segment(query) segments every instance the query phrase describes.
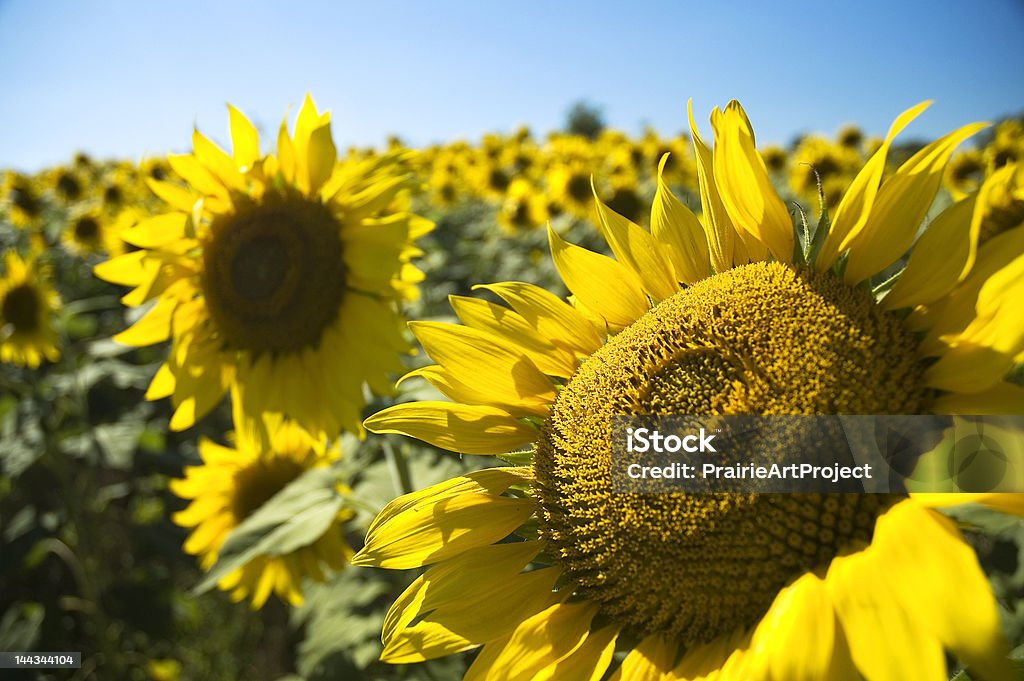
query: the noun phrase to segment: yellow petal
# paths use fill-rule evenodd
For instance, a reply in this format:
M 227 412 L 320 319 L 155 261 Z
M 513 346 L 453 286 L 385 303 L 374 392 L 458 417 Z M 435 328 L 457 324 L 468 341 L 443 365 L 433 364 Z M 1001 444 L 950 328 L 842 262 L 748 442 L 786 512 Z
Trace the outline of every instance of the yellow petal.
M 542 372 L 548 375 L 567 378 L 572 376 L 578 366 L 575 353 L 558 347 L 544 337 L 521 315 L 513 311 L 485 300 L 459 296 L 449 296 L 449 300 L 456 314 L 465 325 L 491 334 L 512 342 L 526 354 Z
M 237 167 L 246 170 L 252 168 L 259 158 L 259 138 L 257 130 L 245 115 L 233 106 L 228 103 L 230 127 L 232 142 L 233 157 Z
M 880 303 L 883 307 L 890 310 L 930 303 L 947 294 L 969 270 L 976 254 L 978 231 L 980 227 L 980 212 L 976 210 L 978 194 L 973 195 L 950 206 L 939 215 L 926 230 L 912 250 L 906 267 L 891 290 Z
M 527 356 L 502 340 L 480 331 L 459 325 L 435 322 L 411 322 L 409 326 L 429 356 L 443 368 L 445 373 L 455 381 L 485 396 L 489 400 L 482 403 L 507 407 L 512 410 L 525 409 L 546 413 L 556 396 L 554 385 Z
M 337 158 L 336 148 L 333 141 L 330 124 L 329 123 L 314 130 L 311 135 L 307 154 L 306 167 L 308 187 L 307 192 L 309 196 L 315 196 L 331 176 L 334 171 Z
M 182 154 L 178 155 L 172 154 L 167 157 L 171 168 L 187 182 L 192 189 L 203 195 L 211 197 L 227 198 L 227 192 L 223 183 L 195 156 L 191 154 Z
M 143 220 L 133 227 L 121 233 L 121 238 L 125 241 L 141 248 L 154 249 L 159 248 L 167 243 L 179 240 L 186 236 L 186 228 L 188 217 L 185 213 L 176 212 L 156 216 Z
M 729 635 L 720 636 L 711 642 L 690 647 L 678 664 L 672 671 L 670 678 L 689 681 L 711 681 L 715 679 L 729 679 L 746 680 L 748 676 L 740 673 L 729 676 L 723 672 L 731 672 L 738 664 L 741 668 L 746 661 L 746 651 L 750 646 L 750 634 L 743 631 L 736 631 Z
M 1015 384 L 1000 382 L 980 392 L 974 393 L 948 393 L 936 398 L 932 408 L 933 412 L 939 414 L 966 415 L 1016 415 L 1024 413 L 1024 387 Z
M 595 632 L 589 632 L 583 644 L 572 654 L 538 671 L 535 677 L 538 681 L 600 681 L 608 668 L 612 661 L 619 630 L 615 625 L 609 625 Z
M 829 231 L 816 260 L 816 267 L 820 270 L 829 269 L 842 252 L 849 248 L 850 241 L 865 225 L 870 215 L 885 167 L 887 154 L 895 136 L 930 105 L 932 101 L 925 101 L 905 111 L 896 118 L 882 144 L 857 175 L 844 195 L 832 219 Z
M 846 244 L 850 251 L 844 275 L 848 283 L 855 284 L 882 270 L 900 258 L 909 248 L 941 185 L 944 170 L 955 148 L 966 139 L 989 125 L 985 123 L 973 123 L 952 132 L 924 147 L 901 166 L 882 186 L 861 229 L 849 235 Z
M 289 134 L 287 124 L 287 120 L 283 119 L 279 128 L 277 143 L 277 160 L 278 168 L 287 183 L 294 183 L 296 176 L 296 151 L 295 146 Z
M 951 347 L 925 372 L 925 378 L 930 386 L 954 392 L 980 392 L 996 385 L 1015 364 L 1015 359 L 1024 349 L 1024 328 L 1016 313 L 1024 294 L 1024 256 L 1019 256 L 1011 263 L 994 274 L 982 285 L 977 298 L 976 317 L 963 332 L 941 339 Z
M 125 286 L 138 286 L 148 279 L 152 278 L 159 266 L 159 259 L 149 258 L 146 252 L 140 250 L 121 255 L 96 265 L 93 269 L 94 275 L 108 282 Z
M 535 507 L 532 501 L 498 496 L 528 473 L 524 469 L 508 468 L 492 468 L 458 477 L 401 497 L 390 502 L 370 525 L 365 546 L 353 559 L 353 564 L 396 568 L 417 567 L 456 555 L 467 549 L 492 543 L 505 537 L 529 517 Z
M 578 356 L 588 356 L 601 347 L 602 341 L 591 323 L 571 305 L 544 289 L 531 284 L 515 282 L 505 282 L 474 287 L 488 289 L 503 299 L 535 329 L 541 337 L 549 339 L 555 345 L 571 352 Z
M 924 629 L 986 679 L 1016 678 L 1007 660 L 1008 649 L 1001 631 L 997 607 L 990 587 L 973 551 L 965 542 L 951 521 L 914 503 L 905 502 L 895 506 L 879 519 L 870 550 L 876 554 L 889 585 L 907 612 L 917 619 L 917 626 Z
M 174 376 L 167 364 L 163 363 L 159 368 L 153 378 L 145 394 L 145 399 L 150 400 L 156 400 L 168 397 L 173 393 L 175 385 Z
M 490 406 L 457 404 L 445 402 L 420 401 L 392 406 L 368 418 L 364 423 L 365 427 L 372 432 L 401 434 L 418 439 L 447 450 L 467 454 L 494 454 L 507 452 L 531 442 L 537 437 L 537 430 L 512 416 L 508 411 Z
M 620 263 L 599 254 L 565 242 L 549 226 L 548 233 L 552 258 L 559 273 L 566 286 L 586 307 L 600 315 L 610 327 L 618 329 L 627 326 L 647 312 L 650 307 L 640 280 L 636 274 Z
M 714 133 L 715 145 L 713 154 L 714 174 L 723 205 L 736 229 L 744 231 L 766 247 L 779 262 L 791 262 L 794 250 L 794 230 L 792 220 L 784 204 L 772 186 L 763 160 L 756 149 L 753 130 L 744 111 L 738 102 L 733 99 L 722 112 L 717 108 L 713 111 L 711 120 Z
M 235 190 L 242 191 L 246 190 L 245 181 L 234 160 L 215 144 L 197 130 L 194 130 L 192 138 L 194 155 L 224 186 Z
M 673 668 L 677 651 L 677 643 L 657 635 L 649 635 L 627 654 L 622 663 L 611 678 L 611 681 L 661 681 L 668 678 Z
M 530 541 L 490 545 L 468 550 L 461 554 L 431 567 L 411 584 L 394 602 L 384 619 L 382 630 L 382 640 L 386 645 L 397 632 L 426 613 L 451 604 L 457 604 L 465 597 L 495 593 L 532 561 L 543 547 L 540 541 Z
M 666 154 L 659 163 L 657 187 L 651 214 L 651 233 L 671 262 L 677 280 L 690 284 L 711 275 L 707 237 L 697 216 L 677 199 L 663 179 L 663 171 L 668 155 Z
M 924 356 L 936 356 L 944 353 L 949 343 L 942 338 L 962 333 L 978 316 L 978 298 L 983 287 L 1000 271 L 1010 266 L 1024 251 L 1024 226 L 1019 226 L 996 235 L 979 247 L 975 264 L 964 281 L 952 290 L 949 295 L 924 308 L 916 309 L 906 320 L 908 327 L 915 331 L 927 330 L 927 336 L 922 340 L 919 350 Z
M 178 302 L 171 298 L 163 297 L 158 300 L 154 306 L 129 328 L 113 336 L 113 340 L 124 345 L 137 346 L 145 346 L 164 341 L 170 337 L 172 315 Z
M 679 287 L 669 264 L 659 250 L 657 241 L 646 231 L 631 221 L 613 211 L 601 201 L 595 190 L 592 186 L 602 234 L 618 262 L 629 268 L 640 279 L 644 291 L 657 301 L 663 300 L 678 292 Z
M 918 621 L 906 611 L 901 595 L 891 588 L 885 564 L 862 551 L 832 560 L 825 581 L 827 590 L 848 641 L 852 658 L 858 669 L 867 681 L 943 681 L 947 678 L 945 661 L 939 640 L 923 631 Z
M 174 208 L 190 214 L 196 202 L 197 198 L 194 194 L 187 189 L 175 184 L 150 178 L 146 178 L 146 183 L 157 196 Z
M 498 672 L 505 681 L 533 681 L 538 673 L 550 665 L 567 657 L 578 649 L 584 642 L 591 622 L 598 609 L 597 603 L 584 601 L 577 603 L 558 603 L 523 621 L 512 633 L 487 670 L 472 666 L 464 677 L 464 681 L 476 681 L 493 677 L 493 672 Z
M 755 630 L 745 667 L 751 678 L 762 678 L 774 681 L 816 681 L 820 679 L 856 681 L 860 678 L 849 656 L 843 633 L 837 626 L 836 616 L 822 580 L 813 574 L 806 573 L 781 591 Z
M 731 268 L 736 260 L 736 250 L 738 236 L 723 204 L 715 180 L 712 152 L 705 144 L 700 136 L 693 115 L 691 99 L 688 103 L 688 112 L 691 134 L 693 141 L 697 163 L 697 174 L 702 206 L 704 230 L 707 236 L 711 265 L 716 272 L 721 272 Z
M 496 542 L 506 537 L 530 517 L 535 509 L 534 501 L 481 494 L 468 493 L 457 496 L 429 501 L 397 515 L 368 535 L 365 547 L 360 554 L 365 560 L 356 564 L 395 569 L 418 567 L 444 560 L 468 549 Z
M 469 581 L 460 582 L 467 588 L 457 601 L 435 609 L 411 626 L 399 630 L 386 640 L 381 660 L 391 663 L 417 662 L 459 652 L 493 641 L 509 634 L 524 621 L 552 605 L 559 597 L 550 591 L 561 572 L 556 568 L 547 568 L 510 576 L 500 583 L 495 580 L 488 580 L 489 590 L 476 589 Z

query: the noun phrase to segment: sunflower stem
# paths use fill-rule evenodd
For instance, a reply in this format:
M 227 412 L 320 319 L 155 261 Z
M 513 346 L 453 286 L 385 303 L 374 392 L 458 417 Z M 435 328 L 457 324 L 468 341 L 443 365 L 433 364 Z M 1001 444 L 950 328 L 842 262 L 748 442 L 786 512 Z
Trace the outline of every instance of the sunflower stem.
M 408 464 L 403 453 L 398 449 L 394 448 L 388 440 L 384 439 L 382 442 L 382 447 L 395 490 L 398 495 L 403 495 L 413 490 Z

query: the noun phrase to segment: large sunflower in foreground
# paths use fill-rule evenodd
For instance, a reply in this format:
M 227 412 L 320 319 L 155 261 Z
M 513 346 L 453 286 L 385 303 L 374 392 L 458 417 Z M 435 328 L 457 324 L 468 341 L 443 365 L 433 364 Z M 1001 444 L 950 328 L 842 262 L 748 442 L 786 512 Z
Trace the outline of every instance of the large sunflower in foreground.
M 52 362 L 57 360 L 60 354 L 57 344 L 57 333 L 53 323 L 53 317 L 60 304 L 58 295 L 49 282 L 47 269 L 39 265 L 34 255 L 24 259 L 13 251 L 8 251 L 4 258 L 5 271 L 0 279 L 0 362 L 36 368 L 44 358 Z
M 150 178 L 149 185 L 174 211 L 146 220 L 121 235 L 124 240 L 141 248 L 95 267 L 98 277 L 135 288 L 122 299 L 128 306 L 156 302 L 141 319 L 114 339 L 129 345 L 148 345 L 171 339 L 170 354 L 146 393 L 149 400 L 170 396 L 175 409 L 170 427 L 183 430 L 214 407 L 230 388 L 250 417 L 272 412 L 294 419 L 313 433 L 333 435 L 343 429 L 359 433 L 364 383 L 380 393 L 391 390 L 388 373 L 401 370 L 400 353 L 407 351 L 398 303 L 416 296 L 421 273 L 408 262 L 418 253 L 412 242 L 433 227 L 429 222 L 390 206 L 407 181 L 394 156 L 337 163 L 328 113 L 319 113 L 308 95 L 298 114 L 293 135 L 282 121 L 275 154 L 260 157 L 257 130 L 239 111 L 229 106 L 233 152 L 231 157 L 197 131 L 193 135 L 193 154 L 169 156 L 170 167 L 187 182 L 187 187 Z
M 193 529 L 184 546 L 185 552 L 199 556 L 201 568 L 208 570 L 215 564 L 220 549 L 230 532 L 275 495 L 306 471 L 327 466 L 341 455 L 336 448 L 328 448 L 291 422 L 272 426 L 266 445 L 263 438 L 253 437 L 251 428 L 240 427 L 235 434 L 235 448 L 225 447 L 205 439 L 199 440 L 199 452 L 204 465 L 185 468 L 185 478 L 171 480 L 170 487 L 177 496 L 190 500 L 189 506 L 173 516 L 178 525 Z M 302 578 L 323 582 L 326 569 L 341 570 L 353 553 L 342 537 L 342 525 L 352 512 L 343 509 L 320 537 L 290 553 L 278 556 L 261 555 L 223 577 L 218 584 L 219 589 L 229 591 L 233 600 L 238 601 L 249 598 L 253 608 L 260 608 L 272 593 L 295 606 L 302 603 Z
M 569 244 L 550 232 L 552 256 L 575 305 L 527 283 L 501 283 L 485 287 L 509 306 L 456 296 L 452 303 L 463 324 L 415 323 L 414 333 L 437 364 L 415 371 L 455 402 L 415 402 L 387 408 L 365 422 L 375 432 L 402 433 L 467 455 L 508 452 L 532 445 L 526 466 L 478 471 L 394 500 L 376 519 L 354 564 L 400 569 L 430 566 L 396 601 L 384 623 L 384 661 L 421 661 L 481 646 L 466 679 L 601 679 L 617 650 L 626 652 L 614 679 L 946 679 L 946 649 L 990 679 L 1007 678 L 1006 652 L 993 596 L 975 557 L 951 522 L 928 506 L 948 496 L 611 494 L 611 416 L 621 414 L 884 414 L 1021 412 L 1024 390 L 1002 380 L 1024 351 L 1024 332 L 1012 310 L 1024 292 L 1024 228 L 1018 227 L 976 247 L 982 193 L 948 207 L 920 237 L 899 277 L 880 301 L 866 282 L 901 259 L 911 245 L 941 183 L 944 166 L 957 144 L 984 126 L 967 125 L 924 148 L 879 186 L 892 137 L 925 108 L 918 106 L 898 117 L 885 142 L 856 177 L 834 215 L 828 236 L 807 255 L 795 237 L 791 217 L 771 186 L 744 110 L 735 101 L 712 115 L 714 150 L 707 148 L 691 119 L 703 211 L 700 221 L 659 182 L 648 232 L 597 203 L 600 226 L 615 260 Z M 1023 504 L 1015 494 L 971 498 L 1018 512 Z

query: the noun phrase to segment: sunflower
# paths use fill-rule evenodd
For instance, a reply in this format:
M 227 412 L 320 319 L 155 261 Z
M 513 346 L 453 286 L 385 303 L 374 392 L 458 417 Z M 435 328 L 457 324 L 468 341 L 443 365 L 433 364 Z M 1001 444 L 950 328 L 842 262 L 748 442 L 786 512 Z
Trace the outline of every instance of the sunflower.
M 401 370 L 400 354 L 407 351 L 398 303 L 416 298 L 421 273 L 408 262 L 419 253 L 412 242 L 433 228 L 431 223 L 408 213 L 388 209 L 408 181 L 392 155 L 337 164 L 328 113 L 320 114 L 307 94 L 292 135 L 282 121 L 275 155 L 259 156 L 257 131 L 239 110 L 229 108 L 234 151 L 231 157 L 197 131 L 193 134 L 193 154 L 168 157 L 172 169 L 189 183 L 186 187 L 150 179 L 148 184 L 174 211 L 146 220 L 121 235 L 126 242 L 142 248 L 96 266 L 96 275 L 110 282 L 136 287 L 122 301 L 133 306 L 156 301 L 143 318 L 114 338 L 127 345 L 144 346 L 171 339 L 170 355 L 149 386 L 149 400 L 170 396 L 175 409 L 171 429 L 186 429 L 216 405 L 231 387 L 248 414 L 278 413 L 293 419 L 312 433 L 333 436 L 342 428 L 361 434 L 360 411 L 364 403 L 364 383 L 380 393 L 391 389 L 388 373 Z
M 858 152 L 852 148 L 830 142 L 818 136 L 809 136 L 802 139 L 794 151 L 791 159 L 789 183 L 792 189 L 798 196 L 810 205 L 817 207 L 819 198 L 819 185 L 829 207 L 837 206 L 862 164 L 861 158 Z
M 198 556 L 201 567 L 208 571 L 216 562 L 218 553 L 229 533 L 266 502 L 306 471 L 326 467 L 340 456 L 337 448 L 329 448 L 292 423 L 280 423 L 270 427 L 269 446 L 261 446 L 250 428 L 237 428 L 235 448 L 226 447 L 205 439 L 199 440 L 199 452 L 204 464 L 185 468 L 185 478 L 171 480 L 170 487 L 177 496 L 191 501 L 187 507 L 173 516 L 174 523 L 186 528 L 194 528 L 184 544 L 186 553 Z M 322 583 L 326 576 L 324 567 L 337 571 L 345 566 L 352 554 L 342 535 L 342 524 L 353 514 L 348 510 L 341 510 L 324 534 L 287 555 L 262 555 L 223 577 L 218 584 L 219 589 L 230 592 L 233 601 L 249 598 L 254 609 L 261 607 L 272 592 L 293 605 L 302 604 L 301 581 L 306 577 Z
M 0 362 L 35 368 L 39 366 L 43 357 L 49 361 L 56 361 L 60 355 L 57 345 L 57 333 L 53 324 L 53 317 L 60 304 L 58 296 L 49 281 L 47 269 L 40 266 L 33 255 L 24 260 L 15 251 L 8 251 L 4 256 L 5 272 L 0 282 Z
M 100 254 L 117 255 L 123 252 L 125 243 L 121 240 L 117 227 L 118 221 L 110 218 L 105 212 L 94 207 L 84 210 L 74 211 L 62 235 L 62 242 L 69 251 L 80 256 L 91 254 Z
M 981 151 L 976 149 L 969 149 L 955 154 L 949 164 L 945 178 L 945 185 L 947 189 L 954 198 L 960 199 L 972 192 L 976 191 L 985 175 L 986 165 Z
M 578 159 L 556 162 L 548 172 L 546 179 L 549 197 L 565 211 L 581 219 L 589 219 L 591 215 L 593 199 L 591 184 L 590 164 Z
M 618 414 L 817 414 L 1020 413 L 1024 390 L 1003 378 L 1024 356 L 1024 333 L 1013 310 L 1024 291 L 1024 227 L 1015 227 L 977 248 L 978 214 L 985 192 L 949 206 L 919 239 L 897 280 L 880 300 L 866 283 L 904 257 L 931 205 L 954 147 L 984 126 L 968 125 L 923 148 L 881 184 L 891 139 L 926 107 L 922 104 L 899 116 L 882 146 L 857 175 L 836 211 L 825 239 L 802 243 L 755 147 L 752 128 L 738 102 L 713 112 L 714 150 L 706 146 L 691 118 L 704 220 L 700 220 L 673 196 L 660 176 L 648 232 L 597 202 L 600 229 L 616 258 L 605 257 L 549 236 L 554 261 L 575 305 L 530 284 L 506 282 L 484 287 L 508 305 L 457 296 L 451 302 L 463 325 L 419 321 L 411 326 L 435 364 L 415 371 L 453 401 L 400 403 L 366 420 L 373 432 L 400 433 L 464 454 L 497 454 L 523 466 L 480 470 L 397 499 L 380 512 L 353 564 L 399 569 L 430 566 L 396 601 L 384 622 L 385 662 L 415 662 L 480 647 L 466 679 L 602 678 L 617 651 L 626 651 L 615 678 L 857 679 L 945 679 L 946 649 L 989 678 L 1009 678 L 996 604 L 976 558 L 952 523 L 928 505 L 949 496 L 821 495 L 651 495 L 611 493 L 611 416 Z M 952 495 L 1022 511 L 1019 495 Z
M 514 234 L 520 231 L 530 230 L 540 226 L 548 220 L 547 206 L 544 197 L 530 181 L 517 177 L 510 185 L 507 193 L 499 208 L 497 219 L 499 224 L 507 234 Z
M 39 193 L 37 183 L 25 175 L 12 171 L 6 171 L 0 189 L 0 203 L 5 204 L 7 215 L 14 226 L 23 228 L 32 226 L 38 223 L 45 208 L 45 204 Z

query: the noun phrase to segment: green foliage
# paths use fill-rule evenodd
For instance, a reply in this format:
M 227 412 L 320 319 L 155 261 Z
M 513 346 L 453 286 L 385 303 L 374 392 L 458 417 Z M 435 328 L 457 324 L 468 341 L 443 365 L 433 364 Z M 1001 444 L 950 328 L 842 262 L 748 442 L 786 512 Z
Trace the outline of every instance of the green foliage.
M 565 128 L 567 132 L 585 137 L 592 140 L 597 138 L 600 132 L 606 127 L 601 109 L 595 105 L 584 101 L 578 101 L 573 104 L 567 112 Z

